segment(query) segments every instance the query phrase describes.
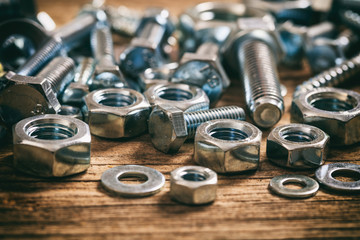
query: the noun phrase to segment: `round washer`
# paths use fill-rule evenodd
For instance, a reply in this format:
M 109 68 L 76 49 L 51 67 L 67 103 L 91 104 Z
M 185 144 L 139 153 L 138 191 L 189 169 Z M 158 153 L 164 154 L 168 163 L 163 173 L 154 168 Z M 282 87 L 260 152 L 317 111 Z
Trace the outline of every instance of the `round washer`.
M 160 191 L 163 186 L 165 182 L 164 176 L 158 171 L 154 169 L 148 167 L 136 165 L 126 165 L 122 166 L 118 166 L 107 170 L 102 174 L 101 178 L 101 182 L 105 189 L 118 194 L 125 197 L 142 197 L 152 195 Z M 126 177 L 124 176 L 146 177 L 147 179 L 144 183 L 133 185 L 123 183 L 118 179 L 121 177 Z
M 277 176 L 270 180 L 269 186 L 270 190 L 279 195 L 291 198 L 305 198 L 313 196 L 316 194 L 319 188 L 319 184 L 313 179 L 309 177 L 302 175 L 280 175 L 282 176 Z M 302 185 L 304 185 L 304 187 L 300 189 L 290 189 L 283 185 L 286 183 L 298 183 Z
M 360 191 L 360 180 L 351 182 L 346 182 L 340 181 L 334 178 L 333 175 L 335 172 L 339 172 L 339 171 L 343 172 L 354 173 L 360 174 L 360 165 L 348 163 L 333 163 L 331 164 L 323 165 L 316 170 L 315 175 L 316 178 L 319 182 L 320 183 L 329 188 L 338 191 L 342 191 L 353 192 Z

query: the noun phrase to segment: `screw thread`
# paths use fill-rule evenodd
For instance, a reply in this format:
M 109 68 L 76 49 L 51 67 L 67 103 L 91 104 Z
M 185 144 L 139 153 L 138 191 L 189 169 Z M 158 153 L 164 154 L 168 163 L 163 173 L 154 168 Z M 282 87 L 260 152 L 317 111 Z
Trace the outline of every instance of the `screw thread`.
M 49 39 L 48 39 L 42 47 L 34 53 L 34 55 L 22 66 L 16 71 L 20 75 L 28 76 L 32 76 L 36 74 L 44 65 L 48 63 L 51 59 L 60 54 L 60 50 L 62 49 L 62 42 L 60 38 L 57 38 L 53 37 Z
M 81 60 L 81 61 L 75 72 L 74 82 L 84 85 L 86 85 L 91 78 L 93 74 L 95 67 L 95 61 L 93 58 L 89 57 L 86 57 Z
M 324 87 L 334 87 L 339 85 L 360 72 L 360 53 L 351 59 L 344 62 L 338 66 L 329 69 L 311 78 L 300 85 L 296 87 L 295 91 L 293 95 L 294 98 L 298 97 L 301 94 L 309 91 L 315 88 Z
M 235 106 L 226 106 L 224 107 L 214 108 L 212 109 L 200 111 L 184 113 L 184 117 L 187 127 L 188 134 L 188 138 L 193 138 L 195 135 L 197 127 L 201 124 L 207 121 L 217 119 L 230 119 L 245 120 L 245 113 L 243 109 L 239 107 Z
M 47 79 L 47 80 L 50 84 L 53 90 L 56 94 L 61 94 L 62 92 L 65 88 L 68 83 L 72 80 L 74 76 L 74 72 L 75 64 L 73 60 L 71 58 L 67 57 L 55 57 L 49 64 L 45 66 L 41 72 L 37 75 L 37 77 L 41 77 Z
M 96 28 L 92 35 L 91 43 L 93 50 L 94 55 L 96 60 L 97 60 L 99 65 L 104 66 L 111 66 L 115 64 L 114 56 L 113 44 L 111 32 L 109 26 L 105 24 L 99 24 Z
M 238 54 L 244 87 L 247 105 L 252 114 L 252 116 L 256 124 L 263 127 L 270 127 L 276 123 L 280 118 L 284 107 L 283 98 L 281 94 L 279 79 L 277 71 L 275 57 L 273 52 L 267 44 L 258 40 L 252 40 L 241 45 L 238 50 Z M 270 103 L 277 108 L 280 114 L 270 116 L 260 116 L 258 117 L 254 116 L 256 109 L 262 105 L 266 108 L 268 108 Z M 258 114 L 262 115 L 262 113 Z

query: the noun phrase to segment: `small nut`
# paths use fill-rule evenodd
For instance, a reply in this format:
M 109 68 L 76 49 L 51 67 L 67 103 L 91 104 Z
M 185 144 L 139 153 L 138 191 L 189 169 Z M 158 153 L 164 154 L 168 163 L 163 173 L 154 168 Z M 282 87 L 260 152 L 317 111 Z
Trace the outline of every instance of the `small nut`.
M 220 119 L 206 122 L 198 127 L 195 137 L 195 144 L 194 159 L 197 164 L 208 167 L 219 173 L 233 173 L 257 169 L 259 164 L 260 150 L 260 145 L 262 134 L 260 130 L 253 125 L 244 121 Z
M 173 199 L 182 203 L 196 205 L 209 203 L 214 201 L 216 197 L 217 185 L 217 176 L 215 172 L 210 169 L 204 167 L 198 166 L 186 166 L 175 169 L 171 172 L 170 189 L 170 194 Z
M 267 139 L 267 147 L 266 152 L 269 159 L 276 164 L 281 166 L 300 169 L 309 168 L 315 168 L 324 164 L 328 150 L 329 136 L 319 128 L 304 124 L 289 124 L 274 128 L 269 135 Z
M 19 170 L 34 175 L 44 177 L 60 177 L 75 174 L 86 170 L 90 165 L 90 149 L 91 137 L 88 125 L 80 120 L 70 117 L 50 114 L 48 115 L 41 115 L 27 118 L 17 123 L 13 129 L 14 159 L 14 166 Z
M 164 105 L 168 105 L 173 106 L 185 112 L 199 111 L 209 109 L 209 100 L 206 94 L 202 89 L 197 87 L 185 84 L 167 83 L 162 84 L 156 84 L 152 86 L 144 92 L 145 97 L 147 98 L 150 103 L 152 107 Z
M 147 120 L 151 109 L 150 105 L 144 96 L 140 93 L 131 89 L 121 89 L 111 88 L 109 89 L 105 89 L 94 91 L 89 94 L 85 97 L 85 101 L 88 112 L 88 119 L 91 133 L 97 136 L 108 138 L 117 138 L 137 136 L 147 130 Z
M 356 92 L 348 90 L 333 88 L 317 88 L 301 94 L 293 100 L 291 110 L 291 121 L 296 122 L 303 123 L 315 126 L 321 129 L 331 136 L 331 145 L 350 145 L 360 141 L 360 94 Z

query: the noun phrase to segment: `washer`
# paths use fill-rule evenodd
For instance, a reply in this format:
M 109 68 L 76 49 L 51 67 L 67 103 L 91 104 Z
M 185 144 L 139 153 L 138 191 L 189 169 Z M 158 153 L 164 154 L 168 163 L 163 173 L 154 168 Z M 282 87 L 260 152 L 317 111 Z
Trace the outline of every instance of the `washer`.
M 333 164 L 324 165 L 318 168 L 315 173 L 315 176 L 318 181 L 325 186 L 333 190 L 340 191 L 353 192 L 360 191 L 360 180 L 351 182 L 346 182 L 340 181 L 334 178 L 333 174 L 338 171 L 351 173 L 360 174 L 360 165 L 348 163 L 331 163 Z
M 125 197 L 142 197 L 152 195 L 160 191 L 163 186 L 165 182 L 164 176 L 158 171 L 154 169 L 148 167 L 136 165 L 125 165 L 119 166 L 106 170 L 101 177 L 101 182 L 105 189 Z M 125 177 L 127 176 L 131 176 L 143 178 L 145 177 L 147 180 L 143 183 L 134 185 L 122 183 L 119 179 L 121 177 Z
M 306 198 L 314 196 L 317 192 L 319 188 L 319 184 L 313 179 L 309 177 L 302 175 L 280 175 L 282 176 L 277 176 L 272 179 L 271 180 L 269 184 L 269 189 L 275 193 L 282 196 L 292 198 Z M 300 189 L 290 189 L 283 185 L 286 183 L 300 183 L 298 184 L 304 185 L 304 187 Z

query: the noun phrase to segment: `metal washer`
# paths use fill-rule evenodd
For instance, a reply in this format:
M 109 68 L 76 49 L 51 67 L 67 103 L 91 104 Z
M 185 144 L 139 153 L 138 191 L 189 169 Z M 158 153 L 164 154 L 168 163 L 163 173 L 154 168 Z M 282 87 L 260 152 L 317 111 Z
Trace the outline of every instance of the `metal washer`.
M 302 175 L 280 175 L 282 176 L 277 176 L 271 179 L 270 183 L 269 184 L 269 189 L 275 193 L 279 195 L 291 198 L 307 198 L 315 195 L 317 192 L 319 188 L 319 184 L 313 179 L 309 177 Z M 298 183 L 304 185 L 304 187 L 300 189 L 291 189 L 284 186 L 285 183 Z
M 101 182 L 105 189 L 125 197 L 142 197 L 152 195 L 160 191 L 163 186 L 165 182 L 164 176 L 158 171 L 154 169 L 148 167 L 136 165 L 126 165 L 122 166 L 118 166 L 107 170 L 102 174 L 101 178 Z M 122 176 L 131 176 L 140 177 L 147 176 L 147 181 L 143 183 L 139 184 L 133 185 L 122 183 L 118 178 Z
M 327 187 L 333 190 L 340 191 L 353 192 L 360 191 L 360 180 L 351 182 L 346 182 L 340 181 L 336 179 L 332 176 L 335 172 L 342 171 L 355 173 L 360 174 L 360 165 L 348 163 L 333 163 L 331 164 L 323 165 L 316 170 L 315 175 L 317 181 Z

